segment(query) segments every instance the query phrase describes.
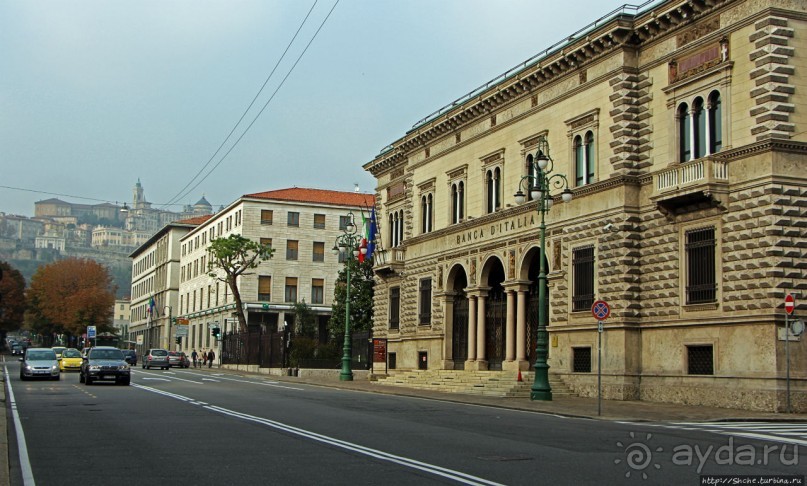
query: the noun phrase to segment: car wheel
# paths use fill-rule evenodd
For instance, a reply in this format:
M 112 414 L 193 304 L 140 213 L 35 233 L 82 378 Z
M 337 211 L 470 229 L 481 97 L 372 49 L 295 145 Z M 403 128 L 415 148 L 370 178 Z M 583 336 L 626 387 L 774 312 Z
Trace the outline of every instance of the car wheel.
M 80 373 L 79 378 L 79 382 L 81 383 L 85 383 L 85 378 L 83 373 Z
M 51 378 L 53 379 L 51 380 L 58 381 L 60 380 L 60 375 L 57 375 Z
M 85 376 L 85 384 L 88 386 L 92 385 L 93 381 L 88 375 L 86 378 Z
M 130 377 L 129 379 L 125 379 L 120 382 L 121 385 L 128 386 L 130 385 Z

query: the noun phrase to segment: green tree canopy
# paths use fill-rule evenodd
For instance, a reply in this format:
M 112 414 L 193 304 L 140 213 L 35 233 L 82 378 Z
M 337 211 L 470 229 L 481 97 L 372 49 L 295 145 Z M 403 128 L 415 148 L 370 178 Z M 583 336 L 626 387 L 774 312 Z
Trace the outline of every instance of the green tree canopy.
M 250 275 L 247 270 L 255 268 L 262 262 L 271 258 L 274 251 L 270 246 L 264 245 L 237 234 L 232 234 L 224 238 L 216 238 L 211 240 L 209 249 L 210 255 L 208 266 L 208 275 L 212 278 L 223 282 L 229 287 L 234 299 L 240 330 L 246 330 L 247 325 L 237 280 L 239 276 Z
M 86 326 L 95 325 L 98 332 L 112 331 L 112 321 L 115 298 L 115 290 L 110 274 L 104 266 L 93 260 L 77 258 L 68 258 L 39 267 L 33 277 L 28 293 L 28 312 L 26 316 L 26 323 L 30 329 L 40 334 L 65 333 L 76 336 L 85 332 Z
M 350 318 L 352 331 L 364 331 L 372 329 L 373 315 L 373 301 L 374 291 L 373 268 L 371 259 L 367 259 L 363 262 L 358 262 L 357 258 L 348 258 L 339 273 L 335 285 L 335 290 L 331 316 L 329 324 L 329 331 L 332 337 L 344 336 L 345 324 L 347 269 L 350 269 Z

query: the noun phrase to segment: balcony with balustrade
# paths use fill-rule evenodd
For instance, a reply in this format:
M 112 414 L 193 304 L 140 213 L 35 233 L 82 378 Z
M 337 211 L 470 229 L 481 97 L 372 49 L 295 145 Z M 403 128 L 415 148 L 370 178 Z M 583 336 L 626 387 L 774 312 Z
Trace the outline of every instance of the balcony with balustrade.
M 710 207 L 725 207 L 729 181 L 729 169 L 727 160 L 707 157 L 679 164 L 654 174 L 652 200 L 664 215 L 673 219 L 675 215 L 694 210 Z

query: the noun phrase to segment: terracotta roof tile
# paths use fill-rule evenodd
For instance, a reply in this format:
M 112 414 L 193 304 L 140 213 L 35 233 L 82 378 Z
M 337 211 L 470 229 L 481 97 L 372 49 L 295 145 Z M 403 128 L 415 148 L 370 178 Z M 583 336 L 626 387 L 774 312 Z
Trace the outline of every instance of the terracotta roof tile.
M 214 215 L 202 215 L 204 216 L 199 216 L 191 218 L 180 220 L 174 221 L 174 223 L 180 224 L 197 225 L 201 224 L 209 219 Z
M 321 204 L 327 204 L 358 207 L 369 207 L 374 205 L 374 196 L 370 194 L 365 194 L 353 192 L 345 192 L 319 189 L 303 188 L 295 187 L 244 195 L 243 197 L 308 203 Z

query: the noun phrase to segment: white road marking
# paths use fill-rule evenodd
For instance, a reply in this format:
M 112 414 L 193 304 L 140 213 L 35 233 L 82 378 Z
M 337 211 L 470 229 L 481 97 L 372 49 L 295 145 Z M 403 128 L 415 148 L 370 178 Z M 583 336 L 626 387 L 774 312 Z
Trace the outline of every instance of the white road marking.
M 371 457 L 376 459 L 390 462 L 446 478 L 462 484 L 475 485 L 501 486 L 501 484 L 458 471 L 377 450 L 296 427 L 272 420 L 243 413 L 211 405 L 202 405 L 207 410 L 251 422 L 263 425 L 311 440 Z M 134 384 L 135 387 L 193 404 L 201 403 L 187 397 L 140 385 Z
M 24 486 L 35 486 L 35 482 L 28 454 L 24 433 L 17 408 L 15 398 L 9 377 L 7 366 L 4 366 L 4 378 L 7 385 L 7 389 L 8 399 L 12 410 L 13 420 L 16 432 L 20 463 L 21 472 Z

